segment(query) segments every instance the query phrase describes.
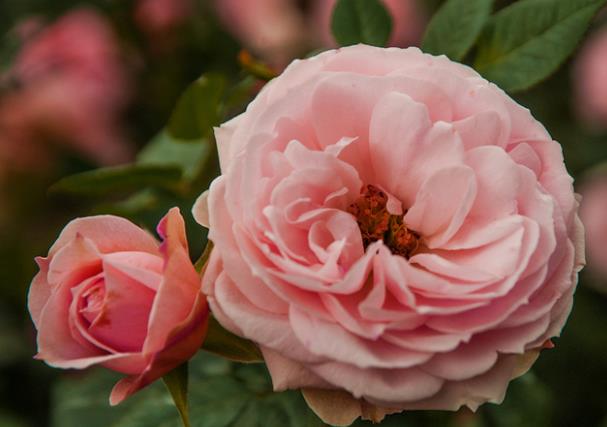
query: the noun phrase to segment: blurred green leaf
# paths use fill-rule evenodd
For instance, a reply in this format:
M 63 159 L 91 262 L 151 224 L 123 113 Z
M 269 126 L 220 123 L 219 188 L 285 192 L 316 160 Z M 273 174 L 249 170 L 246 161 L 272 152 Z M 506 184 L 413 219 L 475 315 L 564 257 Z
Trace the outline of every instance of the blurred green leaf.
M 190 361 L 189 385 L 190 417 L 192 427 L 233 427 L 237 426 L 256 427 L 320 427 L 324 425 L 307 407 L 299 392 L 274 393 L 264 365 L 237 364 L 201 352 Z M 168 393 L 156 382 L 115 407 L 110 407 L 108 401 L 109 390 L 118 376 L 108 371 L 100 370 L 81 377 L 66 378 L 55 387 L 52 427 L 147 427 L 151 426 L 179 427 L 179 420 Z
M 191 427 L 189 418 L 188 399 L 188 363 L 186 362 L 164 376 L 163 380 L 171 395 L 174 403 L 180 415 L 184 427 Z
M 206 140 L 200 140 L 198 144 L 181 144 L 166 131 L 162 131 L 146 145 L 136 158 L 139 165 L 162 166 L 175 166 L 180 168 L 183 172 L 183 177 L 189 180 L 194 179 L 200 172 L 205 160 L 210 154 L 212 150 L 210 143 Z
M 226 95 L 224 99 L 224 108 L 229 113 L 233 110 L 238 110 L 239 113 L 242 108 L 242 106 L 248 103 L 255 94 L 255 89 L 258 84 L 258 80 L 252 76 L 248 76 L 233 85 L 226 91 Z
M 220 325 L 214 317 L 209 318 L 209 324 L 206 337 L 202 346 L 203 350 L 226 358 L 233 361 L 249 363 L 263 362 L 262 356 L 257 346 L 252 342 L 237 336 L 228 331 Z
M 426 52 L 437 55 L 446 54 L 450 59 L 460 61 L 474 44 L 478 37 L 491 12 L 493 0 L 448 0 L 435 14 L 428 25 L 422 44 L 422 49 Z
M 474 66 L 480 73 L 506 91 L 515 92 L 529 88 L 546 78 L 558 68 L 572 52 L 582 37 L 593 17 L 604 4 L 606 0 L 521 0 L 501 10 L 490 19 L 479 40 L 478 51 Z
M 15 35 L 14 33 L 9 33 L 4 35 L 0 40 L 0 89 L 3 89 L 2 85 L 3 86 L 9 82 L 4 79 L 6 78 L 3 74 L 9 71 L 14 61 L 16 55 L 18 51 L 21 46 L 21 43 Z
M 175 139 L 193 142 L 210 136 L 213 126 L 219 125 L 221 118 L 221 102 L 224 92 L 226 84 L 226 80 L 222 75 L 209 73 L 202 76 L 190 85 L 187 89 L 181 96 L 170 118 L 168 126 L 168 131 Z
M 5 367 L 17 361 L 24 356 L 30 356 L 30 350 L 27 346 L 22 337 L 22 331 L 9 309 L 8 305 L 0 302 L 0 348 L 2 349 L 0 352 L 0 368 Z
M 480 412 L 485 420 L 484 425 L 496 427 L 508 427 L 512 426 L 523 427 L 549 427 L 553 425 L 550 415 L 553 409 L 553 402 L 550 390 L 538 380 L 538 379 L 531 371 L 523 376 L 511 382 L 508 389 L 504 402 L 500 405 L 485 404 L 481 408 Z
M 102 168 L 65 177 L 50 187 L 49 192 L 57 194 L 71 194 L 89 196 L 96 196 L 137 190 L 147 186 L 166 188 L 173 188 L 179 184 L 182 176 L 181 167 L 170 165 L 147 165 L 130 165 Z
M 341 46 L 346 46 L 361 43 L 377 46 L 385 46 L 390 36 L 392 29 L 392 20 L 390 15 L 380 1 L 376 0 L 339 0 L 336 5 L 333 12 L 331 27 L 334 38 Z
M 51 402 L 53 407 L 51 422 L 51 427 L 81 427 L 85 425 L 89 427 L 107 427 L 127 412 L 135 402 L 142 399 L 136 395 L 122 404 L 112 408 L 109 405 L 109 393 L 114 383 L 119 379 L 119 375 L 99 368 L 84 374 L 66 376 L 61 381 L 57 382 L 54 388 Z M 156 394 L 158 388 L 154 386 L 154 390 L 146 390 L 146 394 Z
M 24 421 L 17 418 L 7 413 L 0 412 L 0 426 L 5 427 L 26 427 L 27 425 Z
M 97 204 L 92 210 L 92 214 L 111 214 L 130 218 L 142 212 L 149 212 L 157 209 L 160 203 L 160 195 L 153 189 L 148 188 L 137 192 L 127 197 L 126 199 L 115 202 L 105 202 Z

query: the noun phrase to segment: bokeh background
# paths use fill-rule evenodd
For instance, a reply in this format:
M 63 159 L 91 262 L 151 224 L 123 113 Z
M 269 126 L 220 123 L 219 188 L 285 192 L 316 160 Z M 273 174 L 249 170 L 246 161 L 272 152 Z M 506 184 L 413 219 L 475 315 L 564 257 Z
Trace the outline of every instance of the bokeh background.
M 162 387 L 152 387 L 124 407 L 110 409 L 106 399 L 114 377 L 104 372 L 78 373 L 53 370 L 35 359 L 35 334 L 26 307 L 28 285 L 36 271 L 34 256 L 44 255 L 65 223 L 74 217 L 100 213 L 117 213 L 151 229 L 170 206 L 180 206 L 187 219 L 193 259 L 201 253 L 205 240 L 204 231 L 195 225 L 189 213 L 192 202 L 218 172 L 210 137 L 207 144 L 175 144 L 163 130 L 182 92 L 203 73 L 224 86 L 221 121 L 240 112 L 263 83 L 258 77 L 280 71 L 291 59 L 336 45 L 328 29 L 334 0 L 1 0 L 0 13 L 0 426 L 92 426 L 178 425 L 176 415 Z M 514 382 L 502 406 L 486 405 L 476 415 L 466 411 L 455 413 L 413 413 L 388 418 L 387 426 L 607 426 L 607 14 L 600 14 L 575 54 L 557 73 L 533 89 L 513 96 L 533 112 L 563 148 L 568 169 L 575 178 L 576 190 L 583 195 L 582 212 L 587 231 L 588 266 L 582 273 L 571 318 L 555 349 L 544 352 L 530 374 Z M 196 357 L 192 377 L 198 385 L 191 394 L 194 425 L 233 426 L 242 411 L 252 411 L 253 406 L 226 406 L 233 417 L 226 422 L 207 416 L 218 405 L 224 405 L 244 389 L 257 397 L 270 387 L 263 367 L 240 367 L 202 355 Z M 52 185 L 67 175 L 135 162 L 146 165 L 178 164 L 183 170 L 183 182 L 168 187 L 155 186 L 146 180 L 81 191 L 59 191 Z M 394 19 L 390 46 L 418 46 L 427 23 L 441 0 L 382 0 Z M 496 1 L 496 9 L 511 2 Z M 303 410 L 299 400 L 291 410 Z

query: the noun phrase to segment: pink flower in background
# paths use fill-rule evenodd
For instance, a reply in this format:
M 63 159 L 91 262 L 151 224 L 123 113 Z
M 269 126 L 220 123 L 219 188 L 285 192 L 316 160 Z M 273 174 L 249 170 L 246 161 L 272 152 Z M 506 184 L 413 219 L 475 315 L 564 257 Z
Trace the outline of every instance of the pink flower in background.
M 246 46 L 275 66 L 282 67 L 296 56 L 313 47 L 334 47 L 336 44 L 331 34 L 330 25 L 331 15 L 337 0 L 308 0 L 305 8 L 297 0 L 215 0 L 215 5 L 218 15 L 228 30 Z M 382 0 L 393 17 L 393 31 L 389 46 L 407 47 L 418 43 L 425 26 L 425 17 L 416 0 Z
M 224 24 L 227 30 L 243 43 L 243 45 L 270 62 L 273 66 L 282 67 L 302 50 L 307 42 L 305 33 L 310 30 L 305 26 L 305 18 L 294 0 L 215 0 L 214 5 L 219 17 Z
M 582 200 L 580 208 L 580 215 L 586 230 L 586 244 L 588 259 L 588 269 L 603 279 L 607 279 L 607 176 L 603 173 L 599 173 L 589 178 L 580 189 L 582 196 Z
M 570 310 L 579 269 L 583 264 L 583 234 L 570 177 L 565 168 L 560 147 L 526 109 L 468 67 L 412 49 L 381 49 L 358 44 L 292 63 L 282 75 L 267 84 L 245 112 L 215 130 L 222 173 L 196 203 L 193 211 L 199 222 L 211 228 L 209 236 L 215 245 L 202 285 L 215 316 L 228 329 L 260 344 L 276 390 L 303 388 L 308 403 L 330 424 L 346 425 L 359 415 L 377 420 L 387 413 L 410 409 L 457 410 L 462 404 L 474 409 L 484 402 L 501 402 L 509 381 L 527 370 L 551 337 L 558 336 Z
M 65 227 L 46 258 L 37 258 L 40 271 L 33 280 L 29 294 L 29 309 L 38 333 L 38 357 L 53 367 L 82 369 L 95 364 L 129 375 L 116 384 L 111 395 L 111 403 L 116 404 L 193 356 L 200 347 L 207 327 L 208 308 L 204 296 L 200 290 L 200 279 L 190 261 L 183 220 L 177 208 L 172 208 L 159 225 L 158 232 L 164 240 L 161 245 L 148 233 L 126 220 L 115 216 L 99 216 L 76 219 Z
M 155 39 L 158 39 L 175 29 L 188 19 L 192 12 L 193 7 L 192 0 L 139 0 L 136 4 L 135 15 L 135 19 L 139 27 Z
M 42 160 L 48 157 L 47 147 L 40 144 L 41 139 L 68 143 L 75 150 L 101 164 L 113 164 L 127 161 L 132 155 L 132 149 L 124 140 L 118 119 L 129 98 L 128 82 L 116 40 L 111 29 L 102 17 L 89 10 L 79 10 L 66 15 L 55 23 L 36 32 L 28 29 L 28 34 L 35 33 L 25 40 L 25 45 L 17 57 L 9 78 L 15 82 L 16 88 L 0 99 L 0 132 L 4 147 L 2 155 L 18 162 L 24 162 L 26 166 L 36 164 L 36 154 Z M 14 154 L 13 149 L 18 148 L 26 156 Z
M 382 0 L 384 5 L 390 13 L 392 17 L 392 34 L 388 42 L 388 46 L 402 47 L 406 47 L 418 45 L 421 39 L 426 23 L 426 17 L 417 0 Z M 316 34 L 320 36 L 320 41 L 324 47 L 336 47 L 337 45 L 331 32 L 331 20 L 333 9 L 338 0 L 315 0 L 312 5 Z
M 573 82 L 575 93 L 575 106 L 581 118 L 589 124 L 602 128 L 607 128 L 607 30 L 601 30 L 593 35 L 585 44 L 578 57 L 574 69 Z

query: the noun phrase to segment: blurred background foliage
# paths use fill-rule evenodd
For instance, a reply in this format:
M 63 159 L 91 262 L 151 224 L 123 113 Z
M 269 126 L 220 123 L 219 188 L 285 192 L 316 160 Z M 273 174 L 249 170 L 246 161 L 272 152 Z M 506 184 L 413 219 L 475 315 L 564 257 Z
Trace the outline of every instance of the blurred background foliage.
M 32 359 L 35 352 L 35 335 L 26 308 L 27 289 L 36 269 L 33 256 L 45 254 L 64 224 L 74 217 L 99 213 L 118 213 L 151 230 L 169 207 L 179 205 L 187 221 L 192 259 L 199 257 L 206 240 L 203 229 L 195 225 L 189 212 L 193 202 L 219 171 L 211 128 L 240 112 L 264 83 L 262 78 L 279 71 L 291 59 L 331 45 L 325 35 L 327 22 L 312 17 L 317 7 L 312 0 L 292 1 L 292 12 L 276 17 L 283 1 L 270 1 L 273 13 L 262 14 L 256 1 L 207 0 L 4 0 L 0 1 L 0 281 L 0 426 L 179 426 L 178 416 L 163 386 L 157 383 L 117 408 L 108 408 L 107 397 L 116 376 L 108 371 L 61 372 Z M 388 417 L 382 426 L 417 426 L 490 427 L 513 426 L 607 426 L 607 278 L 592 262 L 582 276 L 573 313 L 554 351 L 544 351 L 532 372 L 513 382 L 503 405 L 485 405 L 476 413 L 415 412 Z M 127 149 L 127 155 L 107 161 L 84 149 L 69 127 L 74 116 L 56 116 L 45 110 L 32 118 L 29 111 L 41 105 L 27 98 L 27 85 L 31 83 L 31 60 L 25 72 L 19 70 L 29 43 L 44 35 L 44 31 L 78 10 L 92 11 L 112 34 L 124 87 L 120 105 L 110 112 Z M 239 365 L 200 353 L 189 367 L 193 426 L 312 426 L 323 425 L 308 412 L 298 392 L 273 394 L 264 365 Z M 578 189 L 593 178 L 607 160 L 607 115 L 589 118 L 579 105 L 579 55 L 575 53 L 558 72 L 530 90 L 514 94 L 515 100 L 528 107 L 562 146 L 569 171 L 574 175 Z M 390 45 L 419 45 L 426 23 L 442 2 L 438 0 L 396 0 L 415 5 L 409 15 L 395 16 Z M 71 99 L 68 91 L 62 100 L 85 110 L 85 102 L 102 105 L 112 88 L 103 86 L 98 99 Z M 598 15 L 578 52 L 583 52 L 589 39 L 602 32 L 607 14 Z M 62 62 L 50 65 L 52 79 L 62 74 Z M 495 1 L 494 11 L 508 5 L 511 1 Z M 80 73 L 73 91 L 84 90 Z M 270 29 L 275 31 L 257 39 L 255 34 Z M 47 47 L 53 57 L 62 46 Z M 602 77 L 607 83 L 607 64 Z M 607 63 L 607 49 L 601 59 Z M 360 421 L 355 426 L 371 425 Z

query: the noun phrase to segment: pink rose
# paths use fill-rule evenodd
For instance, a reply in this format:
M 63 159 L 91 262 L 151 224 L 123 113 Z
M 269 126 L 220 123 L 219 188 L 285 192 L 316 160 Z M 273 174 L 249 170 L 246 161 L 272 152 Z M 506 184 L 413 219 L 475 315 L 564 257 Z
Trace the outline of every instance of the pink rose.
M 582 200 L 580 208 L 580 216 L 585 227 L 586 231 L 586 247 L 588 255 L 588 267 L 591 271 L 604 280 L 607 279 L 607 177 L 604 173 L 598 172 L 597 175 L 590 177 L 581 188 Z
M 29 294 L 29 310 L 38 332 L 38 358 L 55 367 L 81 369 L 96 364 L 129 375 L 115 385 L 110 398 L 111 404 L 116 404 L 143 387 L 159 378 L 194 355 L 200 347 L 206 331 L 208 311 L 206 300 L 200 290 L 200 280 L 189 258 L 183 220 L 177 208 L 172 208 L 159 224 L 158 232 L 164 241 L 160 246 L 151 235 L 124 219 L 113 216 L 98 216 L 76 219 L 67 225 L 49 251 L 48 257 L 35 259 L 41 269 L 32 282 Z
M 603 128 L 607 128 L 607 30 L 601 30 L 593 35 L 585 44 L 578 57 L 574 68 L 573 81 L 575 93 L 575 106 L 581 118 L 590 124 Z
M 37 146 L 39 140 L 66 142 L 78 152 L 101 164 L 114 164 L 129 160 L 132 156 L 132 149 L 124 139 L 118 118 L 129 100 L 128 81 L 114 34 L 106 21 L 100 16 L 90 10 L 78 10 L 68 14 L 53 24 L 36 32 L 36 22 L 27 22 L 27 30 L 18 28 L 26 37 L 25 45 L 18 55 L 9 77 L 17 83 L 16 88 L 0 99 L 0 132 L 9 147 L 17 147 L 21 151 L 38 152 L 48 147 Z M 33 157 L 13 155 L 16 162 L 25 162 L 25 167 L 32 167 L 37 163 Z M 11 149 L 5 149 L 0 157 L 11 156 Z
M 202 285 L 214 314 L 225 327 L 260 344 L 276 390 L 303 388 L 307 400 L 328 423 L 349 424 L 357 415 L 380 420 L 384 413 L 410 409 L 456 410 L 463 405 L 475 409 L 485 401 L 501 402 L 510 379 L 526 371 L 549 338 L 558 336 L 571 308 L 577 274 L 583 263 L 583 234 L 570 177 L 565 168 L 560 147 L 528 111 L 469 67 L 420 52 L 417 48 L 385 49 L 359 45 L 292 62 L 283 74 L 268 84 L 244 113 L 215 130 L 222 173 L 193 207 L 198 221 L 210 227 L 210 239 L 216 244 Z

